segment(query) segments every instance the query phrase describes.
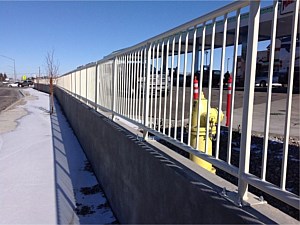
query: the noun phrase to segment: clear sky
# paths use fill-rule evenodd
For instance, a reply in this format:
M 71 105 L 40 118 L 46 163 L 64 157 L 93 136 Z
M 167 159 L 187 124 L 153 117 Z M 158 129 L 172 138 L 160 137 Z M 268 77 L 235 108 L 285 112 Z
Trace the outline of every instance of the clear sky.
M 23 75 L 32 76 L 37 74 L 40 66 L 41 73 L 45 73 L 45 56 L 54 49 L 56 60 L 60 63 L 59 73 L 63 74 L 72 70 L 81 65 L 96 61 L 116 50 L 129 47 L 198 17 L 223 6 L 233 1 L 209 1 L 199 0 L 197 1 L 34 1 L 0 1 L 0 26 L 1 30 L 0 43 L 0 72 L 5 72 L 8 76 L 13 77 L 13 61 L 2 56 L 6 56 L 15 59 L 17 78 Z

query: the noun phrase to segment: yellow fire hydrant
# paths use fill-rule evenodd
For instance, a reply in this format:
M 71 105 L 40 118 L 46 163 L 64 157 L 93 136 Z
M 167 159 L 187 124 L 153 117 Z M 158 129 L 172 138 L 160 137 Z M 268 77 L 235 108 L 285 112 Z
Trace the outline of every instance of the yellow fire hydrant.
M 200 117 L 199 138 L 198 143 L 198 147 L 196 146 L 197 136 L 197 129 L 198 107 L 198 96 L 194 94 L 194 98 L 192 115 L 192 119 L 191 142 L 191 146 L 200 151 L 205 153 L 205 144 L 207 144 L 207 154 L 211 156 L 212 154 L 212 139 L 216 132 L 216 127 L 218 116 L 218 109 L 214 108 L 210 108 L 209 123 L 209 137 L 206 141 L 206 131 L 207 109 L 207 100 L 204 95 L 202 91 L 201 96 Z M 190 159 L 202 167 L 211 172 L 215 174 L 215 168 L 211 164 L 204 160 L 194 155 L 190 154 Z M 223 112 L 220 110 L 220 122 L 223 120 L 224 116 Z

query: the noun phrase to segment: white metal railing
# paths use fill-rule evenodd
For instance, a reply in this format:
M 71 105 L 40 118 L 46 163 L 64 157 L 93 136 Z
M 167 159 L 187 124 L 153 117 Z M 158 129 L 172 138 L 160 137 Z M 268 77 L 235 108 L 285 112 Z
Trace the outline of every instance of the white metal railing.
M 248 185 L 251 185 L 269 194 L 294 207 L 299 209 L 299 196 L 286 190 L 287 163 L 293 86 L 296 49 L 299 8 L 299 1 L 295 1 L 288 7 L 293 7 L 289 14 L 281 15 L 292 25 L 284 35 L 291 37 L 291 46 L 288 76 L 288 87 L 286 109 L 286 118 L 284 128 L 284 145 L 280 185 L 274 184 L 266 180 L 270 115 L 271 111 L 272 82 L 274 67 L 276 33 L 278 29 L 278 1 L 274 1 L 273 7 L 269 8 L 272 12 L 269 24 L 271 28 L 267 35 L 265 28 L 259 29 L 266 23 L 265 17 L 260 10 L 260 1 L 241 1 L 233 2 L 224 7 L 129 48 L 115 52 L 99 61 L 77 69 L 58 78 L 57 85 L 97 110 L 103 110 L 111 112 L 113 116 L 118 116 L 139 126 L 144 130 L 144 137 L 146 141 L 149 134 L 157 136 L 189 153 L 197 156 L 211 163 L 216 167 L 238 178 L 238 193 L 242 202 L 247 200 Z M 207 154 L 207 144 L 203 152 L 191 146 L 191 141 L 193 94 L 192 84 L 197 72 L 199 76 L 199 93 L 204 91 L 207 101 L 206 140 L 211 137 L 210 130 L 210 115 L 211 107 L 217 107 L 219 111 L 224 110 L 223 100 L 224 86 L 223 81 L 225 70 L 226 53 L 231 52 L 233 58 L 232 69 L 233 85 L 232 89 L 230 122 L 228 130 L 226 157 L 221 158 L 221 138 L 222 130 L 221 113 L 218 113 L 215 146 L 213 157 Z M 261 171 L 261 176 L 252 175 L 249 171 L 251 148 L 253 109 L 257 51 L 258 43 L 263 40 L 270 40 L 269 71 L 265 118 L 264 141 L 262 156 Z M 235 96 L 238 66 L 238 56 L 242 45 L 242 51 L 247 50 L 245 62 L 243 108 L 239 166 L 232 164 L 232 149 Z M 220 61 L 220 80 L 218 97 L 213 96 L 214 63 Z M 200 112 L 197 117 L 197 147 L 199 142 L 199 134 Z M 205 66 L 209 54 L 209 72 L 205 71 Z M 198 112 L 202 111 L 200 97 Z M 216 55 L 217 49 L 221 50 L 220 54 Z M 240 11 L 247 11 L 243 15 Z M 208 77 L 208 84 L 206 79 L 206 73 Z

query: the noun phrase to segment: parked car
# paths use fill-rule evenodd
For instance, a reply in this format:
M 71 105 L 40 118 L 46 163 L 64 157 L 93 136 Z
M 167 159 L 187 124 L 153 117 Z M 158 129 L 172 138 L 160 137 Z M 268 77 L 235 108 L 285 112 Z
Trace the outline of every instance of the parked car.
M 219 70 L 213 70 L 212 73 L 212 87 L 218 87 L 220 84 L 221 71 Z M 203 87 L 208 87 L 209 81 L 209 67 L 204 66 L 203 77 Z M 191 75 L 189 72 L 186 76 L 186 87 L 190 87 L 193 83 L 191 79 Z M 179 86 L 182 87 L 184 82 L 184 76 L 183 74 L 179 74 Z M 200 71 L 197 71 L 194 75 L 195 78 L 196 76 L 200 86 Z M 173 80 L 173 86 L 176 86 L 177 84 L 177 77 L 178 76 L 174 75 Z
M 10 83 L 9 82 L 8 87 L 12 87 L 10 88 L 15 87 L 19 87 L 19 82 L 14 82 L 16 83 Z
M 220 83 L 221 71 L 219 70 L 212 70 L 212 87 L 218 87 Z M 209 67 L 207 66 L 205 66 L 203 72 L 203 87 L 208 87 L 209 81 Z M 197 71 L 195 75 L 196 75 L 199 82 L 200 84 L 200 71 Z
M 288 73 L 286 72 L 284 73 L 280 73 L 279 76 L 278 82 L 282 84 L 282 86 L 287 86 L 288 84 Z M 300 82 L 299 78 L 300 76 L 300 72 L 299 70 L 295 70 L 294 73 L 293 87 L 298 87 L 300 86 Z
M 189 87 L 191 86 L 191 74 L 187 74 L 186 77 L 186 86 Z M 182 87 L 184 82 L 184 76 L 183 74 L 179 74 L 179 86 Z M 177 76 L 176 76 L 172 79 L 174 80 L 173 85 L 176 86 L 177 84 Z
M 256 75 L 255 82 L 255 86 L 264 87 L 268 86 L 268 72 L 260 72 L 262 73 L 257 73 Z M 282 85 L 279 81 L 279 72 L 274 72 L 273 75 L 272 86 L 282 86 Z
M 149 84 L 150 90 L 153 90 L 155 94 L 155 87 L 158 94 L 161 90 L 162 94 L 162 96 L 164 96 L 166 88 L 167 85 L 167 95 L 169 91 L 171 83 L 170 77 L 169 75 L 166 79 L 166 75 L 164 73 L 161 78 L 161 74 L 158 74 L 157 77 L 155 73 L 153 76 L 150 76 L 150 82 Z M 146 77 L 142 77 L 142 78 L 137 80 L 137 84 L 136 91 L 138 86 L 139 87 L 140 86 L 143 93 L 144 82 L 146 79 Z M 162 84 L 161 82 L 162 80 Z
M 26 80 L 24 81 L 20 83 L 19 82 L 19 87 L 26 87 L 27 86 L 28 87 L 33 85 L 33 81 L 30 80 Z

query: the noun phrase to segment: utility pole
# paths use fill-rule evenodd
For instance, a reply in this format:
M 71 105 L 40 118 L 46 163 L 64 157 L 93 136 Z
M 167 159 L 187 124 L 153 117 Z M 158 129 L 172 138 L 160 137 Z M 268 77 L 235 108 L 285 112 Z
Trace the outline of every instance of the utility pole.
M 37 81 L 37 88 L 39 91 L 39 87 L 40 73 L 40 66 L 39 68 L 39 73 Z
M 16 81 L 16 76 L 15 63 L 15 59 L 9 57 L 4 55 L 0 55 L 2 57 L 9 59 L 13 61 L 14 69 L 14 81 Z

